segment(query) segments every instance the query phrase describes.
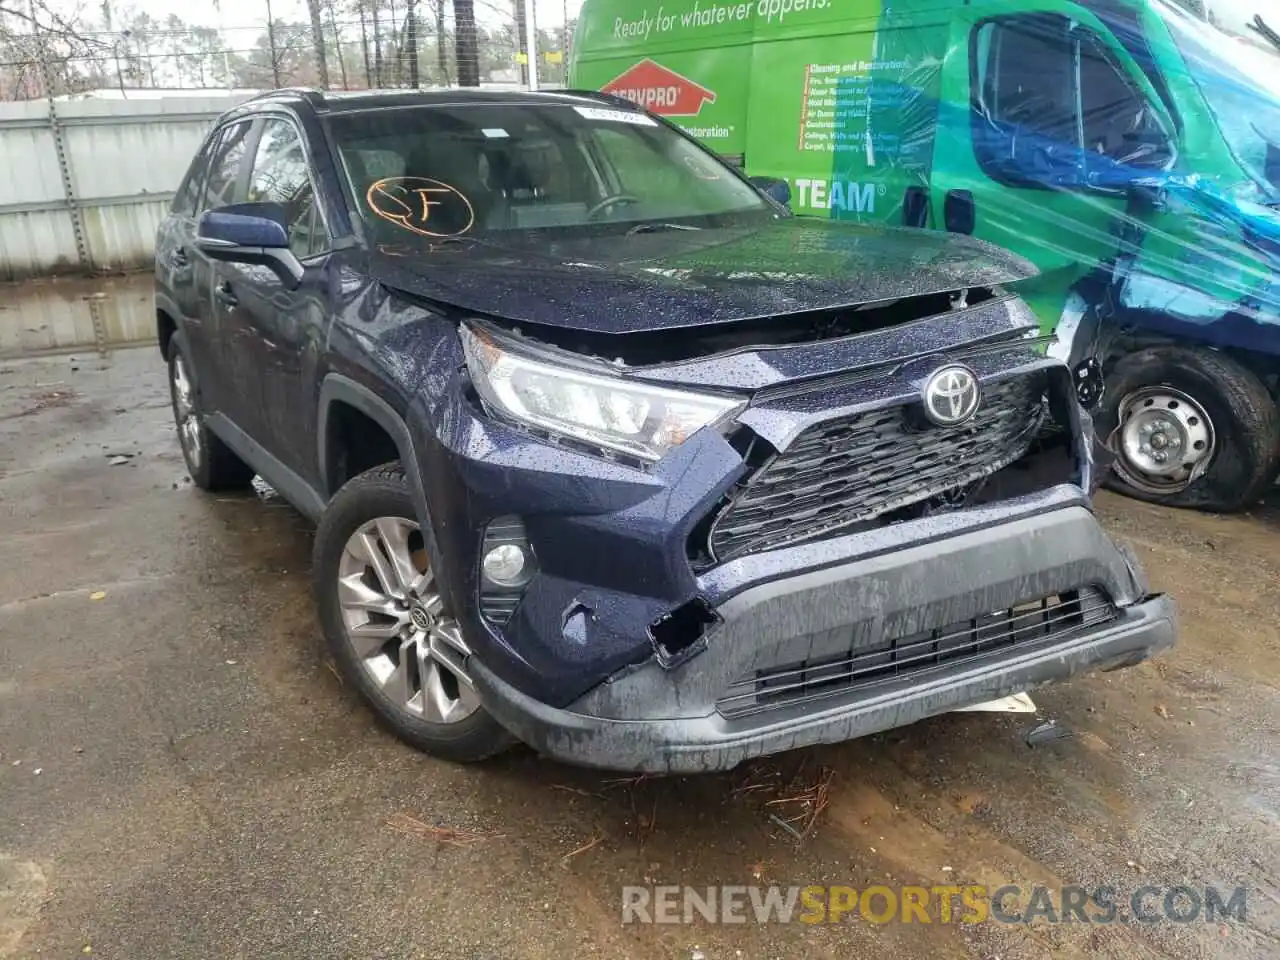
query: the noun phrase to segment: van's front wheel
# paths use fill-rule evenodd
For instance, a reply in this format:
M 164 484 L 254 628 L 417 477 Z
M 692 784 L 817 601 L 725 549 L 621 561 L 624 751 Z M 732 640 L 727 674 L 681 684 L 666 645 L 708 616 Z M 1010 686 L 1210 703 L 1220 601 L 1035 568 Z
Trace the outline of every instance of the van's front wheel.
M 1254 373 L 1228 356 L 1208 350 L 1163 345 L 1125 355 L 1107 371 L 1107 399 L 1096 415 L 1098 435 L 1115 457 L 1107 487 L 1148 502 L 1226 512 L 1242 510 L 1254 505 L 1273 481 L 1280 454 L 1280 413 L 1266 388 Z

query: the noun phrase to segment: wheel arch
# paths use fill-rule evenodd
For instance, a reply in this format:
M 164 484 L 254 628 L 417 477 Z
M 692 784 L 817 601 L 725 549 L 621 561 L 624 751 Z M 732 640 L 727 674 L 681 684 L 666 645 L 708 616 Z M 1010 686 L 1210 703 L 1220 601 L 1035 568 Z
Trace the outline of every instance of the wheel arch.
M 352 409 L 382 429 L 392 442 L 407 479 L 420 526 L 426 535 L 425 539 L 431 562 L 437 570 L 447 570 L 440 552 L 432 515 L 428 505 L 416 449 L 407 423 L 391 404 L 369 387 L 342 374 L 328 373 L 321 384 L 317 425 L 318 459 L 323 497 L 330 501 L 344 481 L 334 472 L 334 417 L 344 408 Z M 444 587 L 451 594 L 455 591 L 452 578 L 446 577 Z M 450 595 L 449 600 L 456 603 L 458 599 Z
M 1216 353 L 1229 358 L 1253 372 L 1268 389 L 1275 403 L 1280 409 L 1280 353 L 1241 346 L 1242 338 L 1232 337 L 1221 343 L 1207 336 L 1197 336 L 1194 327 L 1178 333 L 1167 330 L 1168 324 L 1149 311 L 1127 309 L 1112 314 L 1104 321 L 1099 344 L 1104 371 L 1127 354 L 1146 349 L 1172 347 Z M 1218 322 L 1223 322 L 1234 316 L 1239 320 L 1239 315 L 1229 315 Z
M 348 478 L 336 470 L 336 455 L 340 452 L 333 448 L 340 439 L 334 426 L 346 407 L 371 421 L 386 434 L 414 487 L 420 489 L 414 445 L 407 425 L 393 406 L 367 386 L 341 374 L 330 373 L 323 380 L 320 393 L 317 440 L 322 489 L 326 498 L 331 498 Z

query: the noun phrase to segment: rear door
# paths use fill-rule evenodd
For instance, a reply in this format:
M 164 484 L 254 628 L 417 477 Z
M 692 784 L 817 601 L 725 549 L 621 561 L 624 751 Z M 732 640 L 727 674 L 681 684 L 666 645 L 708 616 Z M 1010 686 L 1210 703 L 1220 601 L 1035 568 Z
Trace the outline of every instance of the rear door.
M 1055 324 L 1067 292 L 1084 274 L 1116 256 L 1127 200 L 1127 183 L 1168 170 L 1176 157 L 1172 124 L 1145 76 L 1100 19 L 1076 5 L 1047 0 L 1015 5 L 994 4 L 957 10 L 943 84 L 948 125 L 937 133 L 929 205 L 931 226 L 980 237 L 1030 259 L 1044 273 L 1026 292 L 1047 327 Z
M 156 276 L 160 291 L 169 297 L 176 308 L 187 337 L 189 350 L 199 353 L 189 358 L 197 367 L 206 361 L 207 347 L 204 328 L 200 324 L 200 303 L 196 288 L 194 264 L 191 257 L 195 234 L 195 220 L 203 194 L 210 157 L 216 148 L 220 131 L 210 135 L 192 162 L 170 209 L 170 213 L 158 231 L 156 246 Z
M 236 346 L 233 342 L 237 305 L 228 296 L 223 264 L 213 260 L 201 252 L 194 242 L 199 213 L 245 199 L 251 146 L 256 136 L 255 120 L 242 120 L 226 125 L 219 134 L 211 150 L 209 166 L 196 217 L 190 223 L 190 241 L 183 246 L 190 265 L 194 305 L 193 321 L 188 328 L 195 331 L 192 346 L 202 402 L 207 412 L 221 412 L 238 425 L 258 402 L 256 383 L 245 379 L 235 362 Z

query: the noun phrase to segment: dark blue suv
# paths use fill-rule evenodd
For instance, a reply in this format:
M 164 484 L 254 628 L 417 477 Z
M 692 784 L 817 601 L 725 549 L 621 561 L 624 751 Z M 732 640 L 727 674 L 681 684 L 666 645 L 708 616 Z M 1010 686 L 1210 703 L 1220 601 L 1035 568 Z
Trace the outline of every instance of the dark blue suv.
M 601 94 L 458 91 L 344 97 L 294 90 L 259 96 L 222 117 L 192 164 L 157 240 L 157 322 L 182 449 L 195 483 L 208 490 L 246 485 L 255 472 L 316 522 L 314 590 L 327 645 L 344 678 L 399 737 L 457 761 L 485 758 L 518 738 L 549 755 L 607 768 L 670 771 L 722 769 L 757 755 L 874 732 L 1089 670 L 1132 665 L 1175 639 L 1171 601 L 1150 594 L 1136 563 L 1106 537 L 1091 513 L 1093 435 L 1074 370 L 1046 355 L 1035 318 L 1014 291 L 1033 270 L 1020 258 L 962 236 L 793 218 L 783 182 L 749 181 L 664 120 Z

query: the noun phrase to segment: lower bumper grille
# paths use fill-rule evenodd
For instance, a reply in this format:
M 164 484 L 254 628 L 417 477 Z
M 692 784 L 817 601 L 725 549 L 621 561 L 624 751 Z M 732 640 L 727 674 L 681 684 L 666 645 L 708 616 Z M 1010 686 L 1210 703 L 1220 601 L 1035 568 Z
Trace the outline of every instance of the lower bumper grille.
M 840 655 L 776 666 L 734 682 L 717 702 L 718 712 L 729 720 L 775 709 L 791 707 L 904 679 L 923 679 L 932 674 L 1045 641 L 1060 640 L 1116 619 L 1117 609 L 1100 589 L 1090 587 L 1048 597 L 922 633 L 885 640 L 871 647 L 847 651 Z
M 910 407 L 902 406 L 866 412 L 811 427 L 752 476 L 732 497 L 711 526 L 708 542 L 710 557 L 721 563 L 743 555 L 836 535 L 848 528 L 909 505 L 956 492 L 1013 463 L 1027 452 L 1046 416 L 1046 377 L 1036 374 L 984 385 L 981 408 L 973 419 L 956 427 L 923 427 L 913 424 Z

